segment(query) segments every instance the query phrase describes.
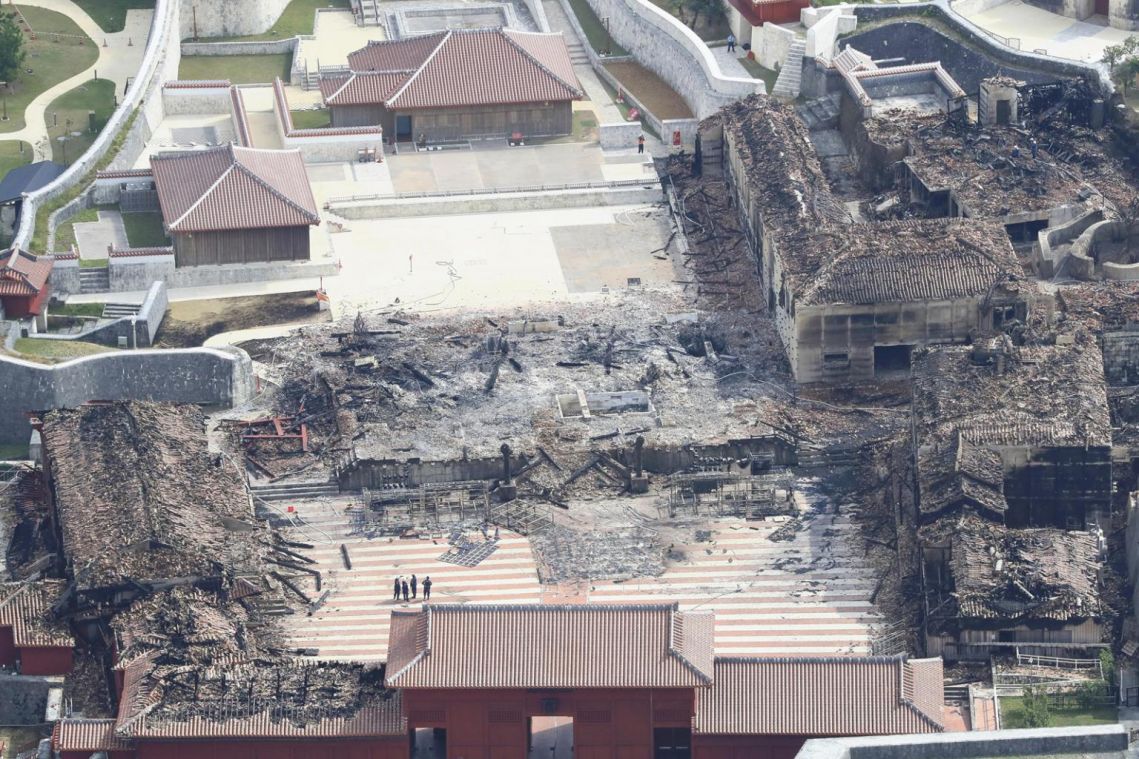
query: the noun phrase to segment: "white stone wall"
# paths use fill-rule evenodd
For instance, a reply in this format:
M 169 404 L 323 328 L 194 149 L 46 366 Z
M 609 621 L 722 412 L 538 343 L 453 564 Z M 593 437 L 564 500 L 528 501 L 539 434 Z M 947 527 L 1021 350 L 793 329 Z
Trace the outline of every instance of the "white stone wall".
M 634 55 L 639 63 L 658 75 L 683 98 L 699 119 L 709 117 L 723 105 L 763 89 L 762 83 L 749 78 L 726 77 L 703 41 L 671 15 L 646 0 L 589 0 L 590 5 L 600 18 L 609 17 L 610 30 L 615 40 Z
M 196 87 L 192 88 L 163 88 L 161 96 L 164 114 L 168 116 L 175 115 L 220 114 L 231 112 L 232 106 L 229 87 Z
M 838 35 L 853 32 L 857 25 L 857 18 L 851 13 L 843 13 L 835 12 L 827 14 L 808 30 L 806 44 L 806 56 L 811 57 L 821 57 L 828 60 L 833 57 Z
M 252 35 L 264 33 L 275 23 L 290 0 L 180 0 L 180 39 L 192 39 L 196 35 L 200 38 L 208 37 Z
M 752 51 L 760 65 L 771 70 L 779 70 L 788 56 L 791 44 L 795 37 L 795 33 L 791 30 L 772 23 L 768 23 L 756 28 L 752 35 Z
M 600 136 L 600 143 L 603 150 L 636 148 L 637 139 L 643 132 L 643 126 L 638 122 L 614 122 L 600 124 L 599 128 Z

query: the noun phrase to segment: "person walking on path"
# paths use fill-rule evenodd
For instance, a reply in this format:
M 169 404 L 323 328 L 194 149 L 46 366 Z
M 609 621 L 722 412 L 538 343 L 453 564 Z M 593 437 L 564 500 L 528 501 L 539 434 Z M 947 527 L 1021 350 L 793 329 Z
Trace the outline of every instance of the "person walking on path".
M 417 584 L 418 584 L 416 575 L 412 574 L 410 583 L 411 597 L 414 599 L 417 595 Z
M 430 600 L 431 594 L 432 581 L 428 575 L 423 582 L 423 586 L 424 600 Z
M 409 600 L 409 587 L 407 581 L 403 581 L 401 584 L 402 593 L 403 601 L 406 602 Z
M 397 576 L 394 581 L 394 594 L 393 598 L 398 601 L 400 599 L 401 591 L 401 582 L 400 577 Z
M 645 137 L 642 133 L 638 138 L 637 144 L 638 146 L 638 154 L 644 154 Z
M 731 52 L 735 52 L 736 46 L 736 39 L 733 33 L 729 33 L 727 40 L 727 51 L 731 53 Z

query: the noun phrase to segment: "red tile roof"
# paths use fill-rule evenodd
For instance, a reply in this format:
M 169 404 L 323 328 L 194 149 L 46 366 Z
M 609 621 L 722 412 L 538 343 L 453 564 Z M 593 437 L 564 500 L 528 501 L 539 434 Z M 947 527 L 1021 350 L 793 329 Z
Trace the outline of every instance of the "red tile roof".
M 0 254 L 0 296 L 34 296 L 40 293 L 46 284 L 55 262 L 51 257 L 38 257 L 15 248 Z
M 62 592 L 66 583 L 55 580 L 44 580 L 35 582 L 28 582 L 0 585 L 0 627 L 11 628 L 15 646 L 22 648 L 44 647 L 51 648 L 74 646 L 74 638 L 64 626 L 57 623 L 50 615 L 50 607 Z
M 410 110 L 480 105 L 499 105 L 570 100 L 582 97 L 583 93 L 577 79 L 562 35 L 524 32 L 506 29 L 454 30 L 409 39 L 374 42 L 348 56 L 349 66 L 353 73 L 322 80 L 321 89 L 327 106 L 383 104 L 389 109 Z
M 129 741 L 117 737 L 114 732 L 115 719 L 65 719 L 56 724 L 52 734 L 52 749 L 59 752 L 80 752 L 87 753 L 131 750 L 132 746 Z
M 907 660 L 903 657 L 838 657 L 830 658 L 720 658 L 716 660 L 712 688 L 699 692 L 694 731 L 705 734 L 846 736 L 940 732 L 943 728 L 943 676 L 941 659 Z
M 319 216 L 303 162 L 299 151 L 265 150 L 229 145 L 206 150 L 159 154 L 151 157 L 151 164 L 164 220 L 171 231 L 177 233 L 258 228 L 292 227 L 319 224 Z
M 390 687 L 411 688 L 545 688 L 696 687 L 708 685 L 712 672 L 712 615 L 682 613 L 673 605 L 428 605 L 418 612 L 392 612 L 387 679 Z M 473 666 L 473 662 L 492 662 L 486 666 Z

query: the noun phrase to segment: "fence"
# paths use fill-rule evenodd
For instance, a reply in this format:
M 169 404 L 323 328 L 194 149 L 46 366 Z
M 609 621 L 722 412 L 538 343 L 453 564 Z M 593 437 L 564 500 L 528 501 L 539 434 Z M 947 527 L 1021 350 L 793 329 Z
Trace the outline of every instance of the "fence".
M 324 205 L 325 209 L 347 203 L 442 197 L 454 197 L 493 194 L 528 193 L 571 190 L 606 189 L 624 187 L 638 187 L 656 183 L 652 181 L 636 179 L 596 182 L 567 183 L 558 185 L 524 185 L 508 187 L 453 190 L 430 191 L 390 194 L 376 194 L 341 196 L 329 198 Z
M 1047 656 L 1032 654 L 1023 654 L 1018 648 L 1016 654 L 1018 666 L 1031 666 L 1050 667 L 1059 669 L 1082 670 L 1096 670 L 1102 680 L 1103 673 L 1100 659 L 1085 659 Z

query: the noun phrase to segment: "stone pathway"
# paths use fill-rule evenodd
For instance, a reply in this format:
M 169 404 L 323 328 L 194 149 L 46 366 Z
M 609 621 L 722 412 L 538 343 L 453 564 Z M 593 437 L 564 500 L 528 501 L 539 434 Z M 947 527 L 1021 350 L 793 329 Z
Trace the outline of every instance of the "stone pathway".
M 81 222 L 73 225 L 80 259 L 98 260 L 107 258 L 107 246 L 112 245 L 117 248 L 129 248 L 123 219 L 118 211 L 99 211 L 97 222 Z
M 21 0 L 22 4 L 45 8 L 69 16 L 99 47 L 99 59 L 88 69 L 48 89 L 33 100 L 25 110 L 25 127 L 18 131 L 0 133 L 0 140 L 23 140 L 33 145 L 34 161 L 50 159 L 45 113 L 50 103 L 59 96 L 92 79 L 97 72 L 100 78 L 110 79 L 116 83 L 116 95 L 121 100 L 125 91 L 127 80 L 136 74 L 142 62 L 154 10 L 128 10 L 124 31 L 116 33 L 106 33 L 77 5 L 69 0 Z
M 724 76 L 750 79 L 754 78 L 740 62 L 739 57 L 743 54 L 739 50 L 729 53 L 726 46 L 721 45 L 714 47 L 709 46 L 708 48 L 713 55 L 719 65 Z

